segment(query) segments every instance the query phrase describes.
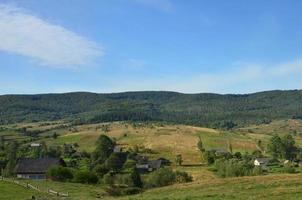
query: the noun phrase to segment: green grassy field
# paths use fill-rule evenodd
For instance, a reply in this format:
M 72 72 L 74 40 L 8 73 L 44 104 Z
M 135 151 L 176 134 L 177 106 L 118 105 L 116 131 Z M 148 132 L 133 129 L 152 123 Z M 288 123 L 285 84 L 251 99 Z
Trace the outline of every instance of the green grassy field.
M 23 200 L 30 199 L 32 195 L 37 195 L 37 192 L 30 190 L 14 184 L 0 181 L 0 200 Z
M 92 186 L 70 183 L 62 183 L 46 181 L 31 181 L 37 185 L 38 183 L 40 188 L 46 188 L 50 187 L 56 190 L 63 191 L 69 191 L 70 197 L 65 199 L 80 200 L 95 200 L 99 199 L 118 200 L 187 200 L 212 199 L 216 200 L 225 199 L 258 199 L 279 200 L 277 199 L 297 200 L 301 199 L 302 191 L 302 174 L 282 174 L 250 177 L 228 178 L 222 179 L 214 176 L 209 172 L 203 169 L 197 168 L 192 168 L 188 170 L 197 175 L 192 183 L 178 184 L 161 188 L 153 189 L 144 192 L 138 195 L 122 197 L 110 197 L 105 194 L 102 186 Z M 32 191 L 7 183 L 1 183 L 0 181 L 1 200 L 18 200 L 25 199 L 33 194 Z
M 47 123 L 17 124 L 8 126 L 9 129 L 0 133 L 6 135 L 11 139 L 24 137 L 14 130 L 24 126 L 32 130 L 47 130 L 36 141 L 44 141 L 49 145 L 61 145 L 65 143 L 79 143 L 79 150 L 93 151 L 95 142 L 101 134 L 105 134 L 113 138 L 125 149 L 132 148 L 137 145 L 142 149 L 152 149 L 151 153 L 146 152 L 142 153 L 152 158 L 164 157 L 169 159 L 173 162 L 177 154 L 182 154 L 184 160 L 183 165 L 193 165 L 191 166 L 176 167 L 173 163 L 172 167 L 187 172 L 193 176 L 194 181 L 186 184 L 180 184 L 146 191 L 139 195 L 123 197 L 110 197 L 106 195 L 103 186 L 99 185 L 87 185 L 71 183 L 64 183 L 48 181 L 31 181 L 34 185 L 38 185 L 44 192 L 49 188 L 60 192 L 69 193 L 72 200 L 120 199 L 125 200 L 131 200 L 150 199 L 154 200 L 185 199 L 189 200 L 200 199 L 301 199 L 302 187 L 302 174 L 272 174 L 263 176 L 232 178 L 219 178 L 204 166 L 200 165 L 201 162 L 200 153 L 196 145 L 200 136 L 206 149 L 217 148 L 224 148 L 228 149 L 228 143 L 232 143 L 233 151 L 250 152 L 257 150 L 257 140 L 261 139 L 265 146 L 273 133 L 292 133 L 296 130 L 295 138 L 298 145 L 302 146 L 302 137 L 299 135 L 302 124 L 301 120 L 292 120 L 287 123 L 284 121 L 279 121 L 264 125 L 252 126 L 245 128 L 236 129 L 232 131 L 220 131 L 207 128 L 179 125 L 144 124 L 138 125 L 122 122 L 118 122 L 106 124 L 108 130 L 101 129 L 104 124 L 93 124 L 70 127 L 61 127 L 65 122 Z M 17 186 L 8 183 L 0 182 L 0 200 L 9 199 L 19 200 L 28 198 L 36 192 Z M 55 132 L 60 136 L 56 139 L 44 136 L 50 135 Z

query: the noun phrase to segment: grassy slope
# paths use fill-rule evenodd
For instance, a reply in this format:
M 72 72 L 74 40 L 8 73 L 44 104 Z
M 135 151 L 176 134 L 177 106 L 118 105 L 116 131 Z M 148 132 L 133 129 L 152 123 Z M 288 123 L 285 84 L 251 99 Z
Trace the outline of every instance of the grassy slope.
M 234 151 L 239 151 L 243 152 L 248 151 L 250 152 L 257 149 L 255 140 L 258 138 L 258 135 L 251 137 L 250 135 L 233 132 L 225 132 L 212 129 L 198 127 L 179 125 L 168 125 L 160 126 L 152 124 L 150 125 L 139 127 L 135 127 L 127 123 L 117 123 L 119 122 L 110 124 L 109 132 L 101 131 L 100 124 L 86 125 L 76 127 L 76 132 L 68 131 L 70 130 L 63 131 L 63 134 L 55 140 L 51 138 L 46 140 L 48 144 L 57 145 L 61 145 L 65 143 L 73 143 L 75 142 L 79 144 L 81 150 L 92 151 L 94 148 L 94 144 L 100 134 L 105 134 L 116 139 L 118 144 L 126 148 L 131 148 L 135 145 L 143 146 L 154 150 L 154 153 L 147 155 L 151 157 L 165 157 L 173 161 L 174 161 L 176 154 L 182 154 L 184 160 L 184 164 L 198 164 L 200 161 L 200 154 L 197 148 L 198 136 L 201 137 L 206 149 L 217 148 L 228 148 L 228 142 L 231 141 Z
M 32 195 L 36 195 L 37 193 L 31 190 L 23 188 L 24 187 L 19 186 L 9 183 L 0 181 L 0 200 L 21 200 L 30 199 Z
M 92 186 L 70 183 L 62 183 L 46 181 L 31 181 L 36 185 L 38 184 L 41 189 L 51 188 L 56 190 L 65 192 L 68 191 L 72 200 L 96 200 L 100 198 L 103 199 L 114 200 L 112 199 L 121 200 L 182 200 L 217 199 L 275 199 L 296 199 L 300 199 L 302 191 L 302 174 L 278 174 L 263 176 L 232 178 L 220 179 L 203 167 L 185 167 L 187 171 L 191 172 L 194 177 L 194 181 L 190 183 L 174 185 L 150 190 L 138 195 L 123 197 L 110 197 L 106 196 L 102 187 L 103 186 Z
M 46 139 L 47 143 L 52 144 L 60 144 L 77 142 L 82 150 L 92 151 L 97 137 L 101 134 L 106 134 L 117 139 L 118 143 L 126 148 L 130 148 L 134 145 L 142 145 L 155 151 L 150 157 L 166 157 L 173 161 L 177 153 L 183 154 L 184 164 L 200 164 L 200 156 L 196 146 L 198 139 L 201 135 L 204 145 L 207 149 L 217 147 L 223 147 L 227 148 L 228 141 L 231 141 L 234 150 L 242 151 L 251 151 L 257 148 L 255 144 L 257 139 L 261 139 L 265 142 L 271 137 L 265 133 L 272 129 L 277 130 L 282 126 L 286 130 L 282 122 L 275 122 L 263 128 L 260 126 L 255 126 L 252 132 L 245 130 L 237 130 L 233 132 L 226 132 L 210 129 L 197 127 L 178 125 L 166 125 L 162 126 L 151 124 L 135 128 L 130 124 L 121 122 L 119 123 L 111 123 L 109 127 L 109 132 L 105 132 L 101 130 L 101 124 L 84 125 L 75 127 L 71 130 L 67 128 L 60 131 L 61 136 L 55 140 L 51 138 Z M 302 174 L 288 175 L 290 174 L 272 175 L 257 177 L 230 178 L 224 179 L 218 178 L 204 167 L 201 166 L 176 168 L 188 172 L 194 176 L 194 182 L 181 185 L 176 185 L 157 189 L 149 190 L 138 196 L 126 197 L 122 197 L 119 199 L 208 199 L 298 199 L 301 194 L 302 184 Z M 70 193 L 72 199 L 78 200 L 82 199 L 93 200 L 103 196 L 104 192 L 102 186 L 91 186 L 78 184 L 68 183 L 48 182 L 33 182 L 43 189 L 50 188 L 59 191 Z M 9 195 L 14 195 L 14 189 L 9 185 L 0 189 Z M 302 123 L 296 120 L 294 128 L 291 124 L 291 129 L 297 129 Z M 18 199 L 18 193 L 14 199 Z M 108 196 L 102 199 L 110 199 Z M 30 125 L 36 128 L 35 125 Z
M 126 197 L 120 199 L 127 199 L 138 200 L 142 199 L 151 200 L 184 200 L 215 199 L 223 199 L 227 200 L 238 199 L 265 199 L 267 200 L 272 199 L 276 200 L 277 199 L 301 199 L 302 191 L 302 175 L 292 175 L 285 174 L 281 175 L 275 175 L 252 177 L 231 178 L 223 179 L 208 179 L 182 185 L 177 185 L 151 190 L 136 196 L 130 197 L 132 198 Z

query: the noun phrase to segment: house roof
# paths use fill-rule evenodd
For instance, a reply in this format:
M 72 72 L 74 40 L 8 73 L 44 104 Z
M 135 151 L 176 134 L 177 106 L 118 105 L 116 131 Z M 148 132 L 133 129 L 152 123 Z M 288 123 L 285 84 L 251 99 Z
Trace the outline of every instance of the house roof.
M 43 158 L 37 159 L 25 158 L 21 158 L 23 159 L 19 159 L 15 170 L 17 172 L 15 173 L 24 174 L 40 173 L 42 174 L 46 173 L 46 172 L 50 167 L 58 165 L 61 165 L 65 162 L 61 159 L 57 158 Z
M 256 160 L 260 163 L 268 163 L 269 162 L 269 158 L 255 158 L 255 162 Z
M 150 167 L 150 168 L 155 169 L 159 169 L 161 167 L 162 161 L 163 160 L 152 160 L 148 162 L 148 163 Z
M 118 146 L 115 146 L 113 150 L 113 152 L 120 153 L 118 152 L 122 152 L 122 147 Z
M 215 151 L 215 153 L 223 154 L 227 154 L 230 152 L 225 149 L 221 148 L 214 148 L 210 150 Z

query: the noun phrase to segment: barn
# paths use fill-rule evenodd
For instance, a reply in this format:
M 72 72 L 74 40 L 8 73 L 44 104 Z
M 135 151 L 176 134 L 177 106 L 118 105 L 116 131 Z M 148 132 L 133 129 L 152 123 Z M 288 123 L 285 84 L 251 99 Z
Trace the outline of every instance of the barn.
M 15 171 L 17 175 L 18 178 L 31 179 L 46 179 L 46 173 L 49 168 L 55 166 L 66 166 L 65 162 L 62 159 L 58 158 L 41 158 L 37 159 L 27 158 L 23 158 L 18 160 Z

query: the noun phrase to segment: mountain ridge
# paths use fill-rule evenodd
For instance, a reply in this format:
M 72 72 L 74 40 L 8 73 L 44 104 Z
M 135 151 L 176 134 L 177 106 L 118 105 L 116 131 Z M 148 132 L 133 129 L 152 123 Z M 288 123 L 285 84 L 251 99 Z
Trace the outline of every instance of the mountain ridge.
M 4 124 L 20 122 L 67 119 L 73 121 L 77 120 L 81 123 L 87 123 L 128 120 L 133 121 L 164 121 L 168 122 L 213 127 L 219 127 L 257 123 L 266 123 L 275 119 L 301 118 L 302 114 L 302 90 L 273 90 L 254 93 L 244 94 L 225 94 L 205 93 L 189 94 L 167 91 L 145 91 L 114 93 L 99 93 L 81 92 L 40 94 L 0 95 L 0 123 Z

